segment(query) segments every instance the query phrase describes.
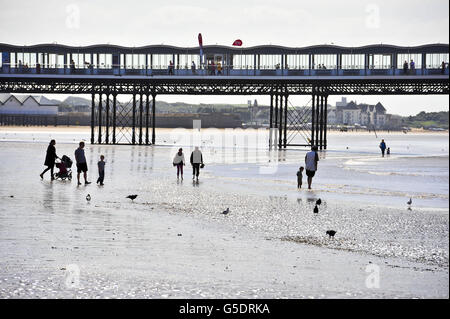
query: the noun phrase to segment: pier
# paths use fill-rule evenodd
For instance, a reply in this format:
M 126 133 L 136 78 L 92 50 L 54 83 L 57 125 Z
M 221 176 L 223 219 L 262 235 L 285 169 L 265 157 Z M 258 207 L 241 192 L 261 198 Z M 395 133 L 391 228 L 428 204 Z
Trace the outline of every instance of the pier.
M 0 76 L 0 93 L 33 93 L 90 94 L 92 99 L 91 118 L 91 144 L 118 144 L 116 136 L 118 124 L 130 120 L 131 139 L 129 143 L 135 145 L 154 145 L 156 136 L 156 97 L 162 95 L 265 95 L 270 97 L 270 131 L 269 147 L 309 146 L 316 145 L 321 149 L 327 149 L 327 100 L 330 95 L 411 95 L 449 94 L 449 44 L 433 44 L 411 47 L 403 47 L 392 45 L 371 45 L 360 47 L 347 47 L 324 45 L 296 48 L 268 45 L 246 48 L 236 48 L 217 45 L 204 47 L 204 56 L 199 56 L 199 47 L 185 48 L 163 45 L 153 45 L 135 48 L 110 45 L 98 45 L 75 47 L 56 44 L 46 44 L 23 46 L 0 44 L 1 59 Z M 311 95 L 311 110 L 300 114 L 289 105 L 289 97 L 295 95 Z M 131 110 L 118 108 L 117 97 L 124 94 L 132 95 Z M 304 144 L 292 144 L 290 136 L 304 132 Z

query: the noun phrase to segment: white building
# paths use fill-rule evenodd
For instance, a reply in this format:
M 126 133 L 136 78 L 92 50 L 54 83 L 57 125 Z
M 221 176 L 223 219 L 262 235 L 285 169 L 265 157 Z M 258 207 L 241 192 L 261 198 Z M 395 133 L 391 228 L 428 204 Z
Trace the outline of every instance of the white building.
M 383 105 L 379 102 L 375 105 L 361 104 L 357 104 L 351 100 L 348 104 L 346 98 L 342 98 L 342 102 L 336 102 L 336 122 L 339 124 L 353 125 L 357 124 L 361 125 L 370 126 L 370 127 L 374 126 L 378 128 L 384 126 L 387 122 L 388 113 L 386 115 L 386 110 Z
M 4 94 L 0 94 L 0 114 L 11 114 L 42 115 L 58 115 L 58 107 L 59 103 L 52 101 L 48 99 L 43 96 L 21 95 Z

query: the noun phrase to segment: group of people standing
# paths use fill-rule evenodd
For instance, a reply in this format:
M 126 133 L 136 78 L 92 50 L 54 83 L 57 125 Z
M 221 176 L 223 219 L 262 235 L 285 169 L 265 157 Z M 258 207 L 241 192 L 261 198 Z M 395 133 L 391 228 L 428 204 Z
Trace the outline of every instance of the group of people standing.
M 409 66 L 408 63 L 405 59 L 403 66 L 403 68 L 404 74 L 408 74 L 408 69 L 410 69 L 412 74 L 414 74 L 415 67 L 415 63 L 411 58 L 410 64 L 409 62 Z
M 82 140 L 77 148 L 74 153 L 76 162 L 77 172 L 77 186 L 81 185 L 80 178 L 80 174 L 83 173 L 85 185 L 91 184 L 87 178 L 87 174 L 88 168 L 84 150 L 85 144 Z M 47 168 L 40 174 L 41 179 L 43 179 L 45 173 L 50 170 L 51 176 L 51 181 L 55 180 L 54 168 L 56 159 L 62 159 L 56 155 L 56 140 L 51 140 L 48 147 L 44 164 Z M 97 180 L 97 184 L 103 185 L 105 173 L 105 164 L 106 164 L 104 155 L 101 155 L 99 160 L 97 164 L 99 176 Z

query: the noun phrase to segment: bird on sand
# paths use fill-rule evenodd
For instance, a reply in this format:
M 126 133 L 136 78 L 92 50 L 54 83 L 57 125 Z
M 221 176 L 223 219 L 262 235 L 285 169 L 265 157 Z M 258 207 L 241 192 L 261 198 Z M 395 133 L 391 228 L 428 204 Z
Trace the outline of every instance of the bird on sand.
M 336 235 L 336 231 L 332 230 L 329 230 L 325 232 L 327 233 L 325 234 L 329 235 L 330 239 L 332 236 L 334 238 L 335 233 Z
M 407 203 L 409 205 L 413 204 L 412 203 L 412 199 L 411 197 Z
M 134 200 L 138 195 L 129 195 L 125 198 L 128 198 L 132 200 L 133 202 Z
M 313 212 L 316 214 L 320 213 L 319 212 L 319 211 L 317 204 L 314 208 Z
M 87 194 L 86 199 L 88 201 L 92 200 L 91 199 L 91 198 L 90 194 Z
M 228 207 L 226 210 L 222 212 L 222 214 L 227 215 L 230 211 Z
M 316 205 L 319 205 L 320 206 L 322 202 L 320 198 L 316 201 Z

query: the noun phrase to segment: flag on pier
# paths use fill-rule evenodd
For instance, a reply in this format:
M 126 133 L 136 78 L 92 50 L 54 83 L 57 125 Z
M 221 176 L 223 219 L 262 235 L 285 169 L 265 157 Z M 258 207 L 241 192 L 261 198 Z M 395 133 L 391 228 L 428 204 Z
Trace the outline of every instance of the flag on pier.
M 203 45 L 202 36 L 200 32 L 198 35 L 198 39 L 200 51 L 200 65 L 202 64 L 203 60 Z

